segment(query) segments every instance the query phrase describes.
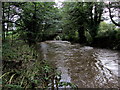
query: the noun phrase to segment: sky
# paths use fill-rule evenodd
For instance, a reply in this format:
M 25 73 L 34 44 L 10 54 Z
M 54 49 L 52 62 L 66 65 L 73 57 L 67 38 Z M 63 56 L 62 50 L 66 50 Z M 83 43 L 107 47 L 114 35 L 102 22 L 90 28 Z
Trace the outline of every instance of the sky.
M 62 2 L 64 2 L 64 0 L 55 0 L 55 2 L 57 6 L 55 7 L 61 8 L 62 6 Z

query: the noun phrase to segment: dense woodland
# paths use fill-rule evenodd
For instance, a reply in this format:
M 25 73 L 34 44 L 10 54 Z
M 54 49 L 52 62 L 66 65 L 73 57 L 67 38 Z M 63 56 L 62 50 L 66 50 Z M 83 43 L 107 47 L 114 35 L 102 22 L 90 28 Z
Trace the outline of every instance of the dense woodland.
M 57 88 L 61 86 L 65 86 L 69 85 L 73 88 L 77 88 L 74 84 L 65 82 L 60 82 L 60 73 L 57 72 L 54 68 L 50 66 L 49 62 L 47 62 L 44 60 L 39 60 L 40 54 L 38 50 L 38 43 L 48 40 L 58 39 L 62 40 L 66 40 L 71 42 L 73 43 L 77 43 L 85 45 L 89 45 L 95 47 L 115 49 L 120 49 L 120 22 L 116 20 L 112 19 L 115 18 L 119 19 L 119 17 L 120 17 L 118 13 L 120 8 L 120 2 L 111 2 L 107 3 L 101 2 L 63 2 L 61 8 L 57 7 L 57 4 L 54 2 L 2 2 L 2 39 L 3 43 L 2 47 L 3 49 L 2 54 L 3 60 L 3 74 L 0 78 L 4 79 L 3 80 L 2 82 L 5 89 L 12 88 L 54 88 L 55 84 Z M 104 13 L 109 13 L 108 18 L 104 17 Z M 111 23 L 107 23 L 104 21 L 109 19 L 110 17 Z M 57 83 L 54 83 L 54 79 L 55 81 Z M 37 62 L 40 61 L 39 63 Z

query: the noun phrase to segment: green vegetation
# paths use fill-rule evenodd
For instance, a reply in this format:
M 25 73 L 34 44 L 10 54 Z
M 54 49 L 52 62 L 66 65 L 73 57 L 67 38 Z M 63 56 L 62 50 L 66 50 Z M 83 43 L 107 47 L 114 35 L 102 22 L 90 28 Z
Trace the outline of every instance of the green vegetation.
M 65 13 L 63 17 L 63 22 L 64 30 L 65 34 L 69 36 L 72 40 L 71 34 L 72 36 L 76 36 L 76 33 L 78 33 L 78 38 L 80 38 L 76 41 L 79 41 L 81 43 L 86 43 L 87 39 L 85 35 L 85 32 L 89 32 L 89 33 L 91 36 L 93 40 L 94 40 L 94 39 L 96 35 L 98 30 L 97 30 L 101 20 L 101 15 L 103 11 L 103 3 L 91 3 L 93 2 L 86 3 L 77 2 L 73 3 L 64 3 L 63 12 Z M 93 11 L 94 9 L 94 13 Z
M 75 3 L 68 2 L 64 2 L 63 5 L 65 7 L 61 8 L 62 18 L 63 34 L 62 36 L 61 34 L 62 40 L 66 40 L 74 42 L 77 42 L 81 44 L 85 44 L 97 47 L 107 48 L 116 49 L 120 49 L 120 39 L 118 35 L 119 35 L 119 27 L 116 27 L 120 25 L 112 19 L 113 25 L 112 23 L 110 24 L 104 22 L 107 18 L 102 15 L 105 14 L 107 12 L 113 15 L 112 17 L 114 17 L 118 18 L 120 16 L 115 15 L 115 13 L 109 12 L 104 10 L 106 10 L 105 8 L 113 9 L 114 7 L 114 10 L 118 11 L 118 3 L 113 3 L 107 4 L 102 2 L 96 3 L 98 2 L 86 2 L 88 3 L 80 2 L 73 2 Z M 105 42 L 105 43 L 103 46 L 102 43 Z
M 115 28 L 117 27 L 113 24 L 108 24 L 104 22 L 101 22 L 100 24 L 96 38 L 96 41 L 94 42 L 98 42 L 100 45 L 100 42 L 104 42 L 105 44 L 106 45 L 102 47 L 108 47 L 114 49 L 120 49 L 120 36 L 119 38 L 120 33 L 119 35 L 120 31 L 119 28 Z
M 60 82 L 61 74 L 61 73 L 55 70 L 54 67 L 52 67 L 48 61 L 44 60 L 40 60 L 39 53 L 35 48 L 32 48 L 23 41 L 21 40 L 17 40 L 12 42 L 12 46 L 11 44 L 11 40 L 9 37 L 9 41 L 4 42 L 3 47 L 3 74 L 0 78 L 2 78 L 2 81 L 3 89 L 6 90 L 10 88 L 44 88 L 50 88 L 54 89 L 55 88 L 69 86 L 72 88 L 76 88 L 76 86 L 74 84 L 65 82 Z M 55 86 L 56 84 L 56 87 Z
M 39 50 L 38 43 L 43 41 L 56 39 L 59 40 L 67 40 L 72 42 L 76 42 L 81 44 L 85 44 L 93 46 L 98 46 L 103 48 L 120 49 L 120 33 L 119 22 L 115 22 L 112 17 L 119 17 L 114 15 L 112 16 L 111 8 L 113 8 L 117 10 L 119 9 L 117 1 L 116 3 L 112 3 L 106 4 L 102 2 L 96 3 L 98 2 L 90 2 L 86 3 L 82 2 L 73 2 L 75 3 L 68 2 L 64 2 L 62 8 L 57 8 L 55 2 L 3 2 L 2 5 L 2 9 L 3 13 L 2 18 L 2 42 L 3 40 L 2 48 L 3 46 L 2 52 L 3 70 L 3 74 L 0 78 L 4 79 L 2 80 L 3 85 L 3 89 L 14 88 L 53 88 L 57 87 L 56 88 L 64 86 L 69 86 L 73 88 L 77 87 L 73 84 L 66 82 L 60 82 L 60 77 L 61 79 L 60 73 L 53 68 L 55 67 L 50 66 L 50 63 L 45 60 L 41 60 L 40 57 L 41 54 Z M 104 10 L 105 8 L 109 8 L 110 18 L 112 20 L 113 24 L 109 24 L 104 22 L 105 18 L 103 18 Z M 101 42 L 105 44 L 103 46 Z M 118 28 L 115 27 L 118 26 Z
M 2 57 L 3 65 L 3 74 L 0 78 L 2 78 L 2 86 L 4 90 L 6 90 L 10 88 L 26 88 L 24 89 L 30 88 L 34 89 L 35 88 L 52 88 L 52 89 L 60 87 L 65 87 L 69 85 L 70 87 L 75 88 L 75 85 L 70 83 L 64 82 L 60 82 L 61 74 L 53 68 L 56 68 L 49 65 L 51 64 L 46 60 L 41 59 L 41 54 L 37 43 L 47 40 L 52 39 L 56 36 L 56 31 L 59 26 L 56 26 L 59 24 L 58 20 L 60 19 L 60 15 L 57 13 L 59 9 L 54 7 L 55 3 L 51 2 L 52 3 L 45 2 L 47 3 L 37 3 L 31 2 L 27 3 L 23 2 L 19 3 L 7 2 L 9 3 L 2 3 L 3 5 L 3 20 L 2 24 L 3 28 L 3 38 L 2 36 L 3 43 L 2 47 L 3 47 Z

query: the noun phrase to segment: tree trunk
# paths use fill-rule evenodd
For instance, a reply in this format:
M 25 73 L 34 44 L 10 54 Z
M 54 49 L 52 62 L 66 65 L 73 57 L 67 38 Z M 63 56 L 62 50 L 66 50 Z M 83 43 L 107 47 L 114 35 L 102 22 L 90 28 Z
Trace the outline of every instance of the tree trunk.
M 79 31 L 78 29 L 79 37 L 79 42 L 82 43 L 86 43 L 86 38 L 84 32 L 84 26 L 80 26 Z
M 10 3 L 9 1 L 8 12 L 8 18 L 7 16 L 8 20 L 9 21 L 10 11 Z M 7 23 L 6 35 L 7 36 L 8 35 L 9 23 L 10 22 Z
M 90 22 L 90 34 L 91 34 L 92 38 L 93 39 L 93 43 L 98 31 L 99 25 L 101 21 L 101 17 L 103 12 L 103 4 L 101 3 L 100 4 L 96 3 L 95 5 L 93 4 L 93 6 L 91 6 L 91 22 Z M 92 14 L 92 9 L 94 9 L 94 13 Z M 94 17 L 93 17 L 94 14 Z M 93 8 L 93 7 L 95 7 Z
M 5 18 L 4 13 L 5 13 L 4 8 L 4 2 L 2 2 L 2 10 L 3 8 L 2 12 L 3 10 L 2 15 L 2 32 L 3 42 L 5 39 L 5 23 L 4 22 Z

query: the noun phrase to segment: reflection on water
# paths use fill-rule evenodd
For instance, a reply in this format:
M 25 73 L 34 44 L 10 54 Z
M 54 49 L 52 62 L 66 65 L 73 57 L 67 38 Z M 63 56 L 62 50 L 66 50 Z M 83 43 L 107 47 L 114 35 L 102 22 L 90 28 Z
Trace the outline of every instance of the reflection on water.
M 118 87 L 118 62 L 120 58 L 120 52 L 106 49 L 99 49 L 87 46 L 81 46 L 78 44 L 74 44 L 73 46 L 70 42 L 66 41 L 47 41 L 41 43 L 41 48 L 44 58 L 45 59 L 50 61 L 53 66 L 57 67 L 58 70 L 61 71 L 62 75 L 62 77 L 61 81 L 70 82 L 74 83 L 74 84 L 78 85 L 79 88 L 114 88 Z

